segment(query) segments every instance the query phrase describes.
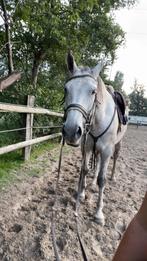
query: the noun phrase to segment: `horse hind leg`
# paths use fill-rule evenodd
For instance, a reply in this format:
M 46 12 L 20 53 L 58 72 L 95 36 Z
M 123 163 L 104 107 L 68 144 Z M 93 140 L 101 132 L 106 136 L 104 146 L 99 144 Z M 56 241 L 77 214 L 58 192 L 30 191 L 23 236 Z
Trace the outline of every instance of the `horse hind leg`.
M 116 162 L 119 155 L 120 150 L 121 146 L 121 141 L 119 142 L 115 145 L 115 148 L 113 156 L 113 164 L 111 176 L 111 180 L 115 181 L 116 180 L 115 176 Z

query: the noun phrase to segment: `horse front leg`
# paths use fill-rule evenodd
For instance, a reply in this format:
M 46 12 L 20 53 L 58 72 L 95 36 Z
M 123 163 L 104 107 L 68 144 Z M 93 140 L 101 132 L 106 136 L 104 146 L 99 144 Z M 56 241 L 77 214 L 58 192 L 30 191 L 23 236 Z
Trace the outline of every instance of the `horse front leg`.
M 79 200 L 83 200 L 85 199 L 85 195 L 86 181 L 86 175 L 88 174 L 89 168 L 88 166 L 90 158 L 90 152 L 87 152 L 85 156 L 86 157 L 82 159 L 82 165 L 81 169 L 79 182 L 78 186 L 78 190 Z
M 96 167 L 93 180 L 92 185 L 92 189 L 93 187 L 94 191 L 97 184 L 97 180 L 100 166 L 100 156 L 101 155 L 97 154 L 96 159 Z
M 103 211 L 103 194 L 105 186 L 106 180 L 106 176 L 108 165 L 110 160 L 111 154 L 109 155 L 102 154 L 101 157 L 100 170 L 98 175 L 97 182 L 99 189 L 99 196 L 98 201 L 97 208 L 95 216 L 96 222 L 101 225 L 104 225 L 105 223 L 105 221 Z

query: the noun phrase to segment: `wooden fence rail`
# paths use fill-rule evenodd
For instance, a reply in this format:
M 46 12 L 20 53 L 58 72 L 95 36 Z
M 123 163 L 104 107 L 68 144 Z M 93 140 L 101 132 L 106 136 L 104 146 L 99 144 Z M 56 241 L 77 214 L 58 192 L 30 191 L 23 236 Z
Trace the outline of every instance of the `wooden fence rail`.
M 61 113 L 54 112 L 47 109 L 36 107 L 34 107 L 36 108 L 27 106 L 21 105 L 12 104 L 2 103 L 0 101 L 0 111 L 3 112 L 14 112 L 25 113 L 40 114 L 44 114 L 52 116 L 63 117 L 63 114 Z
M 51 111 L 47 109 L 36 107 L 34 107 L 34 105 L 35 97 L 29 95 L 27 99 L 27 105 L 19 105 L 15 104 L 1 103 L 0 101 L 0 112 L 15 112 L 22 113 L 26 114 L 26 127 L 22 129 L 24 129 L 26 130 L 25 137 L 25 141 L 20 142 L 15 144 L 13 144 L 6 146 L 0 148 L 0 155 L 19 149 L 24 148 L 24 160 L 28 160 L 30 157 L 31 149 L 31 145 L 33 145 L 47 140 L 56 138 L 61 136 L 61 133 L 56 133 L 51 135 L 47 135 L 42 137 L 32 139 L 33 125 L 33 115 L 36 114 L 42 114 L 59 117 L 63 118 L 63 114 L 61 113 Z
M 45 141 L 47 141 L 47 140 L 59 137 L 61 137 L 61 133 L 55 133 L 57 134 L 47 135 L 46 136 L 33 139 L 26 141 L 21 142 L 14 144 L 10 145 L 0 148 L 0 155 L 10 152 L 14 151 L 15 150 L 19 149 L 32 145 Z

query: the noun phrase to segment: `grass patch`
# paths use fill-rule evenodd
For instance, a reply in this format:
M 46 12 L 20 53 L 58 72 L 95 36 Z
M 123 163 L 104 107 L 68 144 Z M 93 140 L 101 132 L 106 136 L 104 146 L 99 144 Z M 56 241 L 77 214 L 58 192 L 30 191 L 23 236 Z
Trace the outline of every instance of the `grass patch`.
M 25 165 L 22 154 L 22 150 L 16 150 L 16 151 L 5 154 L 0 156 L 0 188 L 8 184 L 8 183 L 12 183 L 14 182 L 18 179 L 18 175 L 17 173 L 18 169 L 23 165 L 21 164 Z M 59 144 L 56 140 L 47 142 L 37 144 L 33 146 L 30 161 L 33 163 L 38 157 L 38 156 L 42 154 L 46 151 L 50 151 L 60 145 Z M 29 172 L 28 174 L 29 176 L 40 175 L 39 171 L 36 171 L 38 170 L 32 168 Z M 28 160 L 28 162 L 26 164 L 30 162 Z
M 50 151 L 58 146 L 59 146 L 59 145 L 58 141 L 54 140 L 55 141 L 51 141 L 37 144 L 33 147 L 31 155 L 31 160 L 34 160 L 40 155 L 44 152 L 46 151 Z
M 0 156 L 0 186 L 3 186 L 9 182 L 14 182 L 12 181 L 16 180 L 15 172 L 20 166 L 23 162 L 22 155 L 21 156 L 21 151 L 18 150 L 18 151 L 8 153 Z
M 26 174 L 29 176 L 35 177 L 33 176 L 38 177 L 41 175 L 40 169 L 36 168 L 33 168 L 29 170 L 29 172 L 28 170 Z
M 44 153 L 52 150 L 55 148 L 59 148 L 58 153 L 53 153 L 52 157 L 53 157 L 54 161 L 59 159 L 59 151 L 60 149 L 59 138 L 55 139 L 57 140 L 52 140 L 34 145 L 32 148 L 31 157 L 29 161 L 25 163 L 23 159 L 22 153 L 22 149 L 18 150 L 0 156 L 0 188 L 5 186 L 6 185 L 14 182 L 21 179 L 21 173 L 19 176 L 19 169 L 28 165 L 29 166 L 28 170 L 26 170 L 25 174 L 29 176 L 40 176 L 42 172 L 38 169 L 40 168 L 36 168 L 35 164 L 34 164 L 38 157 Z M 63 152 L 63 153 L 67 154 L 71 152 L 71 147 L 67 146 L 65 146 Z
M 8 173 L 8 171 L 13 169 L 13 170 L 17 168 L 23 161 L 22 156 L 20 151 L 14 151 L 16 152 L 11 152 L 7 154 L 1 155 L 0 158 L 0 178 L 1 178 Z

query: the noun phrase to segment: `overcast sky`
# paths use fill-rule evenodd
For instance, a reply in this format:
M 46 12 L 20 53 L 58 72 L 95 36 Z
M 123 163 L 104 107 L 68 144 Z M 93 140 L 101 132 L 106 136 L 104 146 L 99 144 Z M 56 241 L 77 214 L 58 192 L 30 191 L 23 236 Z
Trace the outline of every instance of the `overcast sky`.
M 117 70 L 123 71 L 124 75 L 124 83 L 123 87 L 127 94 L 131 92 L 131 86 L 133 85 L 135 77 L 139 83 L 144 85 L 146 89 L 146 96 L 147 94 L 147 0 L 139 0 L 137 5 L 132 9 L 129 10 L 125 9 L 116 12 L 116 20 L 121 26 L 126 33 L 126 41 L 125 46 L 120 48 L 117 53 L 118 58 L 114 65 L 112 66 L 111 71 L 111 78 L 112 80 Z

